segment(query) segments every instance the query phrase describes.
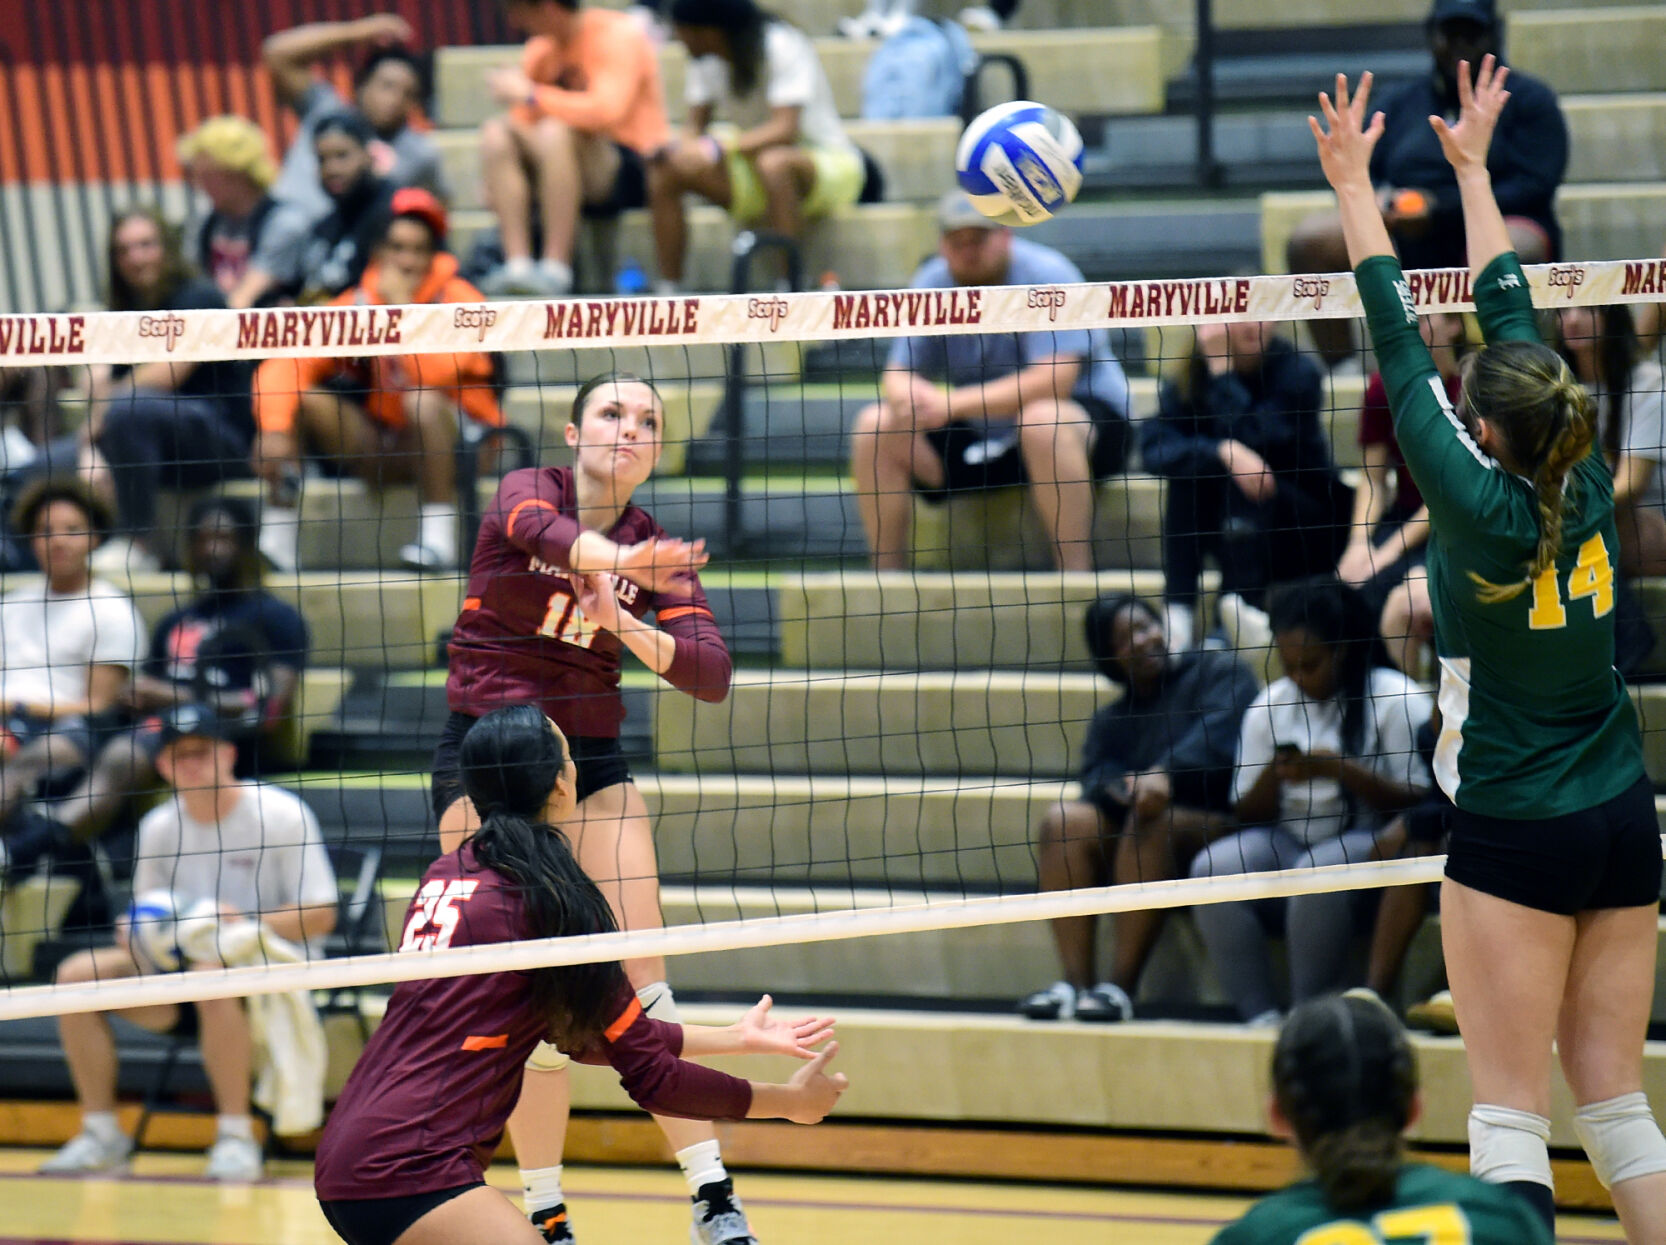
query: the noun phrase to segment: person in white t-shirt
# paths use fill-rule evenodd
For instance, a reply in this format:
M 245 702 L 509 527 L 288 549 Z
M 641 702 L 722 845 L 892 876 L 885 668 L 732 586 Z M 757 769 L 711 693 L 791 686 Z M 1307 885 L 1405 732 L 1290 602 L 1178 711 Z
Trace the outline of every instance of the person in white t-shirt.
M 662 289 L 674 289 L 683 281 L 687 234 L 681 196 L 691 191 L 723 207 L 740 223 L 764 222 L 771 231 L 792 239 L 801 236 L 804 221 L 859 201 L 867 175 L 863 155 L 844 130 L 828 79 L 810 38 L 802 30 L 759 9 L 751 0 L 675 0 L 670 9 L 676 33 L 691 55 L 685 79 L 686 133 L 656 152 L 649 166 L 648 189 Z M 712 124 L 721 105 L 729 125 L 716 128 Z
M 75 478 L 47 477 L 26 488 L 12 514 L 13 531 L 27 533 L 42 575 L 21 577 L 0 596 L 0 776 L 0 824 L 5 826 L 9 846 L 17 828 L 9 820 L 45 778 L 73 774 L 95 756 L 144 651 L 145 631 L 130 597 L 92 575 L 89 558 L 110 529 L 108 509 Z
M 1388 817 L 1414 805 L 1430 786 L 1430 773 L 1415 745 L 1416 732 L 1433 711 L 1432 696 L 1405 676 L 1381 663 L 1374 617 L 1357 592 L 1328 577 L 1286 585 L 1268 596 L 1269 621 L 1286 676 L 1267 687 L 1243 716 L 1234 786 L 1235 815 L 1245 830 L 1210 843 L 1191 863 L 1193 878 L 1337 864 L 1369 860 Z M 1242 1018 L 1253 1024 L 1276 1024 L 1279 1014 L 1267 945 L 1268 930 L 1282 924 L 1287 941 L 1291 1005 L 1347 986 L 1353 932 L 1365 929 L 1376 892 L 1347 890 L 1281 899 L 1203 904 L 1192 910 L 1218 978 Z
M 217 909 L 221 924 L 259 920 L 272 933 L 302 947 L 316 944 L 334 928 L 338 904 L 337 884 L 314 815 L 297 796 L 276 786 L 234 779 L 236 745 L 224 738 L 226 721 L 208 706 L 187 702 L 165 715 L 157 768 L 172 789 L 171 797 L 144 817 L 139 828 L 132 888 L 139 899 L 167 891 L 178 914 Z M 253 1052 L 249 1021 L 241 999 L 214 999 L 186 1005 L 166 1004 L 123 1010 L 123 1018 L 155 1032 L 196 1034 L 218 1114 L 217 1140 L 208 1153 L 207 1177 L 240 1181 L 259 1178 L 262 1162 L 250 1115 Z M 107 1012 L 61 1015 L 59 1029 L 82 1112 L 82 1130 L 40 1169 L 62 1175 L 124 1169 L 133 1145 L 116 1122 L 117 1052 Z M 103 981 L 171 970 L 145 951 L 159 940 L 131 938 L 126 921 L 118 925 L 116 945 L 78 952 L 59 965 L 58 983 Z M 190 962 L 186 971 L 213 966 Z

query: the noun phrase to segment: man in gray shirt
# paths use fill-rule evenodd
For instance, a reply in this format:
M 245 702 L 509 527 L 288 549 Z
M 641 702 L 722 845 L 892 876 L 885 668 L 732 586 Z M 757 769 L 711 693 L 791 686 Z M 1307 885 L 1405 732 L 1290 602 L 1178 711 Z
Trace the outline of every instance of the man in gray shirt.
M 924 336 L 895 339 L 881 384 L 881 399 L 858 414 L 852 434 L 852 466 L 864 528 L 876 570 L 907 568 L 913 491 L 938 504 L 957 491 L 1027 483 L 1060 570 L 1093 570 L 1091 538 L 1094 482 L 1124 468 L 1130 436 L 1128 382 L 1104 332 L 1071 331 Z M 940 254 L 926 261 L 912 277 L 911 288 L 1081 283 L 1084 277 L 1072 262 L 1055 250 L 1014 236 L 1009 229 L 980 214 L 962 192 L 954 191 L 939 204 Z
M 376 173 L 396 185 L 427 188 L 444 202 L 447 198 L 439 152 L 429 136 L 411 126 L 426 93 L 426 76 L 421 62 L 406 47 L 414 34 L 406 20 L 395 14 L 379 14 L 355 21 L 314 23 L 275 33 L 263 44 L 263 57 L 283 102 L 297 114 L 300 123 L 273 190 L 275 197 L 300 207 L 314 220 L 330 211 L 330 200 L 320 186 L 313 137 L 318 121 L 326 116 L 356 107 L 369 121 L 378 138 L 372 149 Z M 355 99 L 350 105 L 330 83 L 314 74 L 315 63 L 339 50 L 366 45 L 372 49 L 355 75 Z

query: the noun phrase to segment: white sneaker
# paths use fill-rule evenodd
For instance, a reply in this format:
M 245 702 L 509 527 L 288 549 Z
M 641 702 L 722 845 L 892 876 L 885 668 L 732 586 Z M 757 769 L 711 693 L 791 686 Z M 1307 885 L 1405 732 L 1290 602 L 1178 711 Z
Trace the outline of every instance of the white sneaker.
M 988 5 L 977 5 L 963 9 L 958 16 L 959 23 L 970 31 L 985 32 L 999 32 L 1003 25 L 1001 18 Z
M 1071 984 L 1062 980 L 1027 996 L 1018 1003 L 1019 1013 L 1031 1019 L 1042 1020 L 1068 1020 L 1073 1018 L 1077 1002 L 1077 992 Z
M 83 1174 L 124 1170 L 128 1165 L 133 1147 L 131 1139 L 123 1134 L 108 1142 L 86 1132 L 81 1132 L 64 1145 L 55 1155 L 42 1164 L 38 1170 L 44 1174 Z
M 424 574 L 436 574 L 456 569 L 456 559 L 429 545 L 418 542 L 411 542 L 401 547 L 399 554 L 400 563 L 405 568 Z
M 222 1135 L 208 1151 L 208 1160 L 204 1173 L 208 1179 L 246 1182 L 260 1179 L 263 1174 L 263 1159 L 260 1145 L 251 1139 Z

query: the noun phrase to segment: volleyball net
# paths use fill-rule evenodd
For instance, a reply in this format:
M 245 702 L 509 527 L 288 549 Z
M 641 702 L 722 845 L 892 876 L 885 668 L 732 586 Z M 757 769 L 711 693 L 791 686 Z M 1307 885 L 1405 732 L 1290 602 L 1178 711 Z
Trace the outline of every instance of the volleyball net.
M 892 935 L 897 941 L 857 943 L 833 974 L 799 980 L 803 993 L 881 994 L 910 977 L 911 935 L 1433 881 L 1441 872 L 1438 842 L 1416 857 L 1323 773 L 1290 771 L 1274 798 L 1275 817 L 1298 819 L 1289 853 L 1224 855 L 1213 869 L 1191 868 L 1198 827 L 1149 817 L 1140 851 L 1117 861 L 1138 798 L 1130 777 L 1185 752 L 1167 787 L 1173 807 L 1231 815 L 1248 701 L 1283 675 L 1266 611 L 1268 590 L 1336 569 L 1362 512 L 1374 534 L 1414 516 L 1404 498 L 1356 511 L 1353 489 L 1393 486 L 1393 462 L 1360 447 L 1369 372 L 1325 371 L 1312 344 L 1314 323 L 1347 321 L 1364 338 L 1352 276 L 1333 274 L 1084 284 L 487 303 L 0 317 L 0 368 L 190 368 L 302 361 L 256 372 L 256 393 L 280 396 L 305 451 L 292 478 L 157 472 L 148 528 L 118 515 L 118 540 L 94 573 L 138 612 L 125 656 L 109 638 L 106 607 L 82 614 L 95 632 L 68 673 L 46 660 L 69 632 L 26 560 L 50 555 L 34 531 L 12 531 L 0 646 L 7 686 L 11 732 L 0 775 L 8 872 L 0 899 L 0 1019 L 654 955 L 679 956 Z M 663 452 L 632 498 L 671 536 L 708 543 L 702 588 L 735 667 L 725 698 L 685 696 L 626 655 L 621 747 L 653 826 L 667 928 L 485 947 L 400 946 L 422 872 L 439 852 L 428 788 L 432 755 L 448 720 L 444 639 L 474 592 L 461 569 L 404 567 L 449 479 L 461 561 L 507 469 L 571 464 L 570 414 L 579 385 L 610 371 L 649 379 L 664 400 Z M 300 963 L 278 963 L 258 939 L 219 966 L 70 985 L 46 984 L 65 951 L 95 943 L 161 886 L 183 912 L 237 868 L 275 870 L 284 859 L 286 905 L 341 898 L 337 930 Z M 1132 678 L 1131 613 L 1089 632 L 1093 602 L 1124 593 L 1149 603 L 1178 648 L 1239 659 L 1243 691 L 1189 724 L 1162 707 L 1114 728 L 1144 758 L 1099 791 L 1080 786 L 1091 723 Z M 239 769 L 300 796 L 320 851 L 246 827 L 205 849 L 155 762 L 172 702 L 207 702 L 240 750 Z M 1533 299 L 1571 348 L 1662 297 L 1662 260 L 1530 267 Z M 254 580 L 215 580 L 216 497 L 236 498 L 260 525 L 291 515 L 294 569 L 265 569 L 263 589 L 306 623 L 300 649 L 273 641 L 264 612 L 225 605 Z M 1410 666 L 1403 694 L 1346 747 L 1419 787 L 1432 785 L 1415 737 L 1431 708 L 1425 638 L 1415 609 L 1375 656 Z M 921 969 L 919 991 L 1011 998 L 1058 975 L 1047 940 L 966 942 L 985 963 L 975 987 Z M 1629 394 L 1606 451 L 1665 461 L 1660 371 L 1628 340 Z M 1647 631 L 1666 595 L 1647 574 L 1626 580 L 1626 658 L 1640 681 L 1662 668 Z M 1472 309 L 1464 272 L 1408 273 L 1408 309 L 1428 317 Z M 1267 745 L 1313 755 L 1331 750 L 1333 725 L 1286 697 Z M 671 963 L 670 978 L 746 989 L 777 960 L 748 958 L 740 975 L 698 970 L 696 957 Z M 1370 830 L 1327 863 L 1283 867 L 1346 827 Z M 1017 365 L 1067 378 L 1019 398 L 996 389 Z M 586 643 L 594 632 L 571 610 L 534 644 Z M 1252 449 L 1270 472 L 1264 486 L 1221 455 L 1224 440 Z M 913 369 L 936 396 L 960 392 L 952 417 L 906 388 Z M 354 437 L 319 437 L 319 402 L 345 426 L 368 410 Z M 900 404 L 952 431 L 917 442 Z M 94 386 L 85 409 L 107 421 L 123 410 Z M 1632 688 L 1647 730 L 1660 704 L 1642 681 Z M 1084 827 L 1103 845 L 1045 858 Z M 533 559 L 516 573 L 567 583 L 564 570 Z M 1365 594 L 1378 627 L 1395 581 Z M 1646 733 L 1651 776 L 1666 774 L 1657 733 Z M 1454 320 L 1450 345 L 1479 340 L 1473 325 Z M 1077 462 L 1048 485 L 1035 475 Z

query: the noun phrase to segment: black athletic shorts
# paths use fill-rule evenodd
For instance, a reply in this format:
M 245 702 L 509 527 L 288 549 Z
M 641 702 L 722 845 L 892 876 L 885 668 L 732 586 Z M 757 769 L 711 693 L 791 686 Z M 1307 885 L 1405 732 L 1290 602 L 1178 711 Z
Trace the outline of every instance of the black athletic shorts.
M 915 491 L 929 503 L 942 503 L 956 492 L 991 489 L 1028 483 L 1015 422 L 978 423 L 958 421 L 925 433 L 925 437 L 944 465 L 944 482 L 941 488 L 930 488 L 916 482 Z M 1102 480 L 1125 469 L 1133 433 L 1129 421 L 1107 402 L 1092 396 L 1075 396 L 1071 398 L 1088 413 L 1094 429 L 1089 465 L 1095 480 Z
M 647 203 L 646 165 L 642 156 L 632 148 L 616 143 L 620 164 L 608 196 L 601 201 L 584 205 L 583 212 L 586 216 L 595 217 L 615 216 L 624 211 L 645 207 Z
M 319 1200 L 320 1207 L 331 1228 L 349 1245 L 391 1245 L 415 1223 L 430 1211 L 477 1187 L 484 1187 L 484 1182 L 478 1182 L 428 1193 L 399 1197 L 358 1200 Z
M 1658 905 L 1661 896 L 1662 850 L 1652 788 L 1644 776 L 1625 791 L 1599 806 L 1559 817 L 1533 820 L 1507 820 L 1456 809 L 1452 813 L 1446 877 L 1475 890 L 1538 910 L 1570 916 L 1588 910 Z
M 632 776 L 618 739 L 612 737 L 567 736 L 567 742 L 577 771 L 576 788 L 579 802 L 605 787 L 632 781 Z M 431 802 L 436 818 L 441 817 L 449 806 L 462 796 L 459 755 L 462 739 L 478 718 L 454 711 L 448 717 L 434 756 L 431 786 Z

